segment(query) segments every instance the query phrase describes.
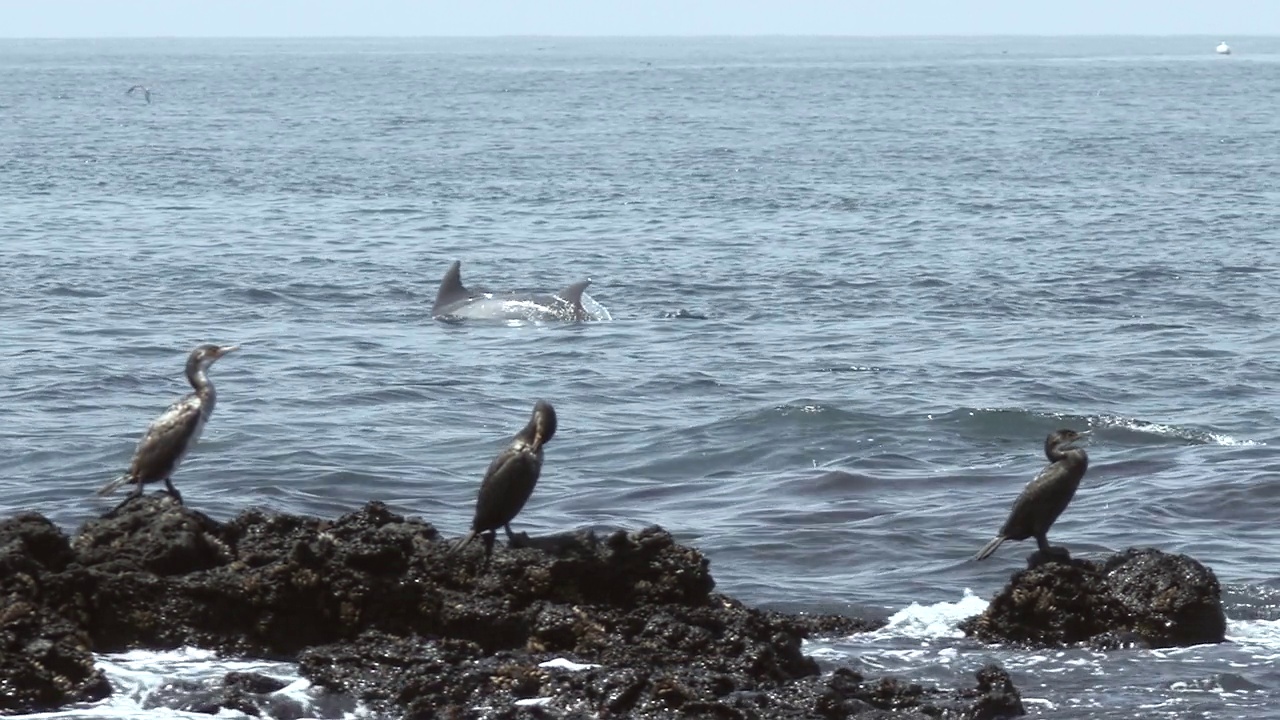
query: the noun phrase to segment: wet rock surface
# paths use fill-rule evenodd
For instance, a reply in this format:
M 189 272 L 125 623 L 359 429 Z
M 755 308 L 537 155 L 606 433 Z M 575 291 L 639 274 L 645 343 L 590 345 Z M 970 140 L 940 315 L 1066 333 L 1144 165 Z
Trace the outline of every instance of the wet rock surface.
M 888 679 L 866 680 L 847 670 L 825 675 L 800 649 L 803 637 L 845 635 L 873 628 L 873 624 L 837 615 L 796 615 L 753 609 L 715 591 L 708 563 L 696 550 L 676 544 L 660 527 L 601 536 L 588 532 L 545 538 L 520 538 L 513 549 L 500 543 L 487 563 L 478 543 L 455 555 L 430 524 L 396 515 L 378 502 L 332 521 L 249 510 L 223 524 L 157 493 L 128 501 L 101 518 L 87 522 L 71 540 L 40 515 L 26 514 L 0 523 L 0 694 L 7 710 L 34 710 L 103 697 L 110 692 L 90 653 L 197 646 L 240 656 L 298 661 L 303 673 L 332 698 L 360 701 L 396 717 L 744 717 L 820 718 L 900 716 L 998 717 L 1022 713 L 1018 693 L 999 668 L 984 668 L 974 688 L 940 691 Z M 173 706 L 206 713 L 225 708 L 259 716 L 290 717 L 299 711 L 269 677 L 232 674 L 218 687 L 174 688 Z M 565 668 L 563 658 L 594 667 Z
M 824 676 L 814 673 L 779 681 L 756 679 L 740 670 L 686 664 L 625 666 L 569 665 L 559 654 L 506 651 L 487 656 L 474 643 L 393 637 L 373 633 L 356 641 L 309 649 L 300 659 L 305 673 L 319 686 L 338 692 L 357 692 L 367 706 L 415 719 L 448 718 L 783 718 L 1000 718 L 1024 715 L 1021 699 L 1005 671 L 991 664 L 979 670 L 975 687 L 946 692 L 888 678 L 869 680 L 846 667 Z
M 186 712 L 214 715 L 226 710 L 253 717 L 273 718 L 277 720 L 295 720 L 309 715 L 302 702 L 278 693 L 288 685 L 282 680 L 258 673 L 232 672 L 226 674 L 220 682 L 204 683 L 189 681 L 171 682 L 151 693 L 145 705 L 149 708 L 169 708 Z M 348 702 L 345 707 L 333 708 L 339 711 L 355 711 L 355 702 Z
M 1080 559 L 1065 561 L 1033 561 L 1030 568 L 1015 573 L 982 614 L 965 620 L 960 627 L 966 634 L 985 642 L 1051 647 L 1085 643 L 1101 649 L 1125 646 L 1164 647 L 1223 642 L 1226 626 L 1219 583 L 1211 570 L 1187 555 L 1173 555 L 1153 549 L 1131 549 L 1098 562 Z
M 94 666 L 89 635 L 80 626 L 74 613 L 69 617 L 63 615 L 49 596 L 58 592 L 58 577 L 74 559 L 68 540 L 51 522 L 39 515 L 27 513 L 0 522 L 0 712 L 50 710 L 72 702 L 97 700 L 110 695 L 110 687 L 102 673 Z

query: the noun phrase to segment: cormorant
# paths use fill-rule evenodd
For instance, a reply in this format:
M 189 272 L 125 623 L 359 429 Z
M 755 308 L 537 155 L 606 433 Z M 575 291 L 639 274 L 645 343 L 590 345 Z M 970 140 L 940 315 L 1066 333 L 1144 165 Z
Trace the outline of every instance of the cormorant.
M 490 464 L 480 487 L 470 534 L 451 552 L 458 552 L 483 532 L 487 560 L 491 553 L 497 528 L 503 527 L 510 542 L 514 538 L 509 524 L 521 510 L 531 495 L 538 480 L 543 462 L 543 445 L 552 439 L 557 429 L 557 418 L 553 405 L 539 399 L 526 426 L 515 435 L 511 443 Z
M 1060 429 L 1046 437 L 1044 448 L 1046 457 L 1051 461 L 1025 488 L 1015 501 L 1008 518 L 998 534 L 976 554 L 974 560 L 982 560 L 988 557 L 1006 540 L 1019 541 L 1034 537 L 1041 553 L 1048 554 L 1052 552 L 1047 540 L 1047 532 L 1072 499 L 1088 467 L 1088 456 L 1082 448 L 1072 447 L 1072 443 L 1082 438 L 1083 434 L 1070 429 Z
M 142 494 L 144 484 L 163 481 L 169 493 L 181 503 L 181 496 L 171 483 L 171 475 L 176 471 L 186 454 L 194 447 L 215 407 L 217 398 L 215 388 L 205 373 L 213 363 L 225 354 L 237 350 L 238 346 L 219 346 L 211 344 L 202 344 L 194 349 L 187 359 L 185 371 L 187 379 L 195 391 L 170 405 L 149 427 L 137 446 L 128 471 L 100 489 L 97 495 L 107 495 L 126 483 L 132 482 L 138 485 L 130 497 Z

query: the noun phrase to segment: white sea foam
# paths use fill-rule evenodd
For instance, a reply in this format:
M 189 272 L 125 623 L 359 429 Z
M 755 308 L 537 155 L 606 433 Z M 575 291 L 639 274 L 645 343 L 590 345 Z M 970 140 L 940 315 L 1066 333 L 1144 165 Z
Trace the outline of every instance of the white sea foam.
M 969 617 L 983 612 L 988 607 L 988 601 L 974 594 L 970 589 L 966 588 L 961 599 L 956 602 L 941 602 L 925 605 L 914 602 L 907 607 L 895 613 L 890 617 L 886 626 L 874 632 L 872 636 L 925 639 L 944 638 L 963 638 L 963 632 L 959 630 L 959 623 Z
M 538 667 L 561 669 L 572 671 L 580 671 L 600 667 L 598 664 L 580 663 L 576 663 L 565 658 L 556 658 L 554 659 L 540 663 Z
M 310 714 L 314 709 L 315 694 L 309 681 L 299 676 L 295 664 L 260 660 L 223 659 L 211 651 L 193 648 L 182 648 L 168 651 L 135 651 L 97 656 L 96 664 L 106 675 L 113 688 L 113 695 L 99 702 L 72 706 L 58 711 L 14 716 L 26 720 L 53 718 L 72 720 L 108 719 L 153 720 L 176 718 L 246 718 L 251 716 L 224 708 L 216 715 L 181 711 L 158 705 L 157 694 L 176 683 L 192 683 L 216 687 L 228 672 L 244 672 L 264 674 L 289 684 L 273 694 L 298 703 Z M 323 716 L 355 719 L 371 717 L 362 707 L 352 712 L 335 712 Z
M 1250 620 L 1228 621 L 1226 639 L 1238 645 L 1243 651 L 1252 655 L 1254 660 L 1265 662 L 1273 662 L 1280 661 L 1280 619 L 1270 620 L 1254 619 Z
M 1184 717 L 1189 703 L 1207 704 L 1224 717 L 1278 717 L 1269 712 L 1274 695 L 1262 679 L 1280 659 L 1280 620 L 1228 620 L 1226 643 L 1162 649 L 1127 649 L 1105 652 L 1084 647 L 1032 650 L 1011 646 L 985 645 L 964 637 L 958 626 L 963 619 L 986 610 L 987 602 L 967 590 L 958 601 L 926 604 L 914 603 L 891 615 L 886 626 L 876 631 L 807 644 L 805 651 L 834 665 L 847 665 L 869 676 L 894 675 L 943 686 L 968 686 L 979 667 L 994 661 L 1010 672 L 1023 695 L 1023 702 L 1033 714 L 1066 712 L 1072 717 L 1093 717 L 1092 711 L 1109 706 L 1096 698 L 1108 697 L 1119 706 L 1140 707 L 1153 717 Z

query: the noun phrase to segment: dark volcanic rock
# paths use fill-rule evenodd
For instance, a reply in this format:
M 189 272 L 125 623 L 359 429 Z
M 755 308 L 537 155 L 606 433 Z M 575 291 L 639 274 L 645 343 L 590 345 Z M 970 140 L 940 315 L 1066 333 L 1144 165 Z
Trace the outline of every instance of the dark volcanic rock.
M 1019 695 L 1007 673 L 996 665 L 986 665 L 976 673 L 977 687 L 948 694 L 914 684 L 905 684 L 889 678 L 869 682 L 853 670 L 837 669 L 826 682 L 816 707 L 817 714 L 825 718 L 864 717 L 881 717 L 885 711 L 901 711 L 892 717 L 949 718 L 963 718 L 967 720 L 989 720 L 1019 716 L 1026 714 Z
M 1100 647 L 1136 644 L 1154 647 L 1222 642 L 1225 631 L 1225 615 L 1221 605 L 1219 584 L 1212 571 L 1186 555 L 1170 555 L 1154 549 L 1133 549 L 1114 555 L 1101 564 L 1075 558 L 1068 563 L 1048 562 L 1013 574 L 1009 584 L 997 594 L 983 614 L 965 620 L 960 627 L 969 635 L 986 642 L 1002 642 L 1051 647 L 1087 642 Z
M 1134 620 L 1132 631 L 1144 639 L 1152 647 L 1182 646 L 1221 642 L 1225 639 L 1226 619 L 1221 603 L 1219 583 L 1213 571 L 1186 555 L 1171 555 L 1152 549 L 1131 549 L 1109 558 L 1105 565 L 1107 583 Z
M 305 648 L 354 638 L 371 629 L 394 635 L 438 636 L 473 641 L 487 652 L 526 647 L 549 651 L 582 649 L 607 657 L 617 651 L 632 656 L 647 649 L 671 662 L 693 662 L 722 645 L 753 656 L 763 671 L 783 677 L 812 672 L 815 667 L 798 653 L 798 640 L 805 621 L 746 609 L 734 601 L 714 595 L 707 561 L 693 549 L 676 545 L 668 533 L 657 528 L 613 534 L 602 542 L 589 533 L 560 544 L 556 555 L 537 549 L 498 550 L 485 568 L 480 551 L 452 556 L 431 525 L 397 516 L 378 502 L 333 521 L 247 511 L 223 526 L 170 501 L 160 494 L 127 503 L 120 511 L 86 524 L 74 547 L 87 550 L 80 587 L 94 590 L 83 598 L 97 650 L 196 645 L 256 656 L 291 658 Z M 850 633 L 864 625 L 841 617 L 837 627 Z M 637 638 L 650 638 L 633 649 L 618 646 Z
M 547 663 L 556 654 L 509 652 L 486 655 L 473 643 L 392 637 L 374 632 L 356 641 L 309 649 L 302 655 L 302 671 L 319 686 L 354 693 L 371 707 L 387 712 L 402 711 L 405 718 L 500 718 L 523 717 L 570 718 L 736 718 L 807 719 L 896 717 L 990 719 L 1025 715 L 1019 694 L 1004 671 L 991 664 L 977 672 L 977 687 L 947 692 L 889 679 L 866 681 L 852 670 L 840 669 L 825 678 L 812 674 L 785 682 L 760 682 L 736 671 L 721 671 L 693 665 L 622 667 L 608 666 L 574 670 Z
M 146 572 L 160 576 L 179 575 L 220 566 L 232 561 L 232 550 L 219 537 L 221 529 L 218 523 L 202 513 L 185 508 L 167 494 L 156 494 L 149 497 L 123 503 L 101 518 L 86 522 L 72 543 L 78 561 L 85 566 L 115 573 Z
M 49 577 L 65 569 L 74 557 L 67 539 L 49 520 L 35 514 L 24 514 L 0 522 L 0 712 L 50 710 L 71 702 L 98 700 L 111 694 L 109 684 L 93 663 L 88 633 L 46 603 Z
M 715 592 L 707 560 L 657 527 L 599 537 L 589 532 L 542 538 L 520 537 L 515 548 L 500 545 L 487 563 L 479 546 L 455 555 L 430 524 L 398 516 L 377 502 L 332 521 L 250 510 L 223 524 L 158 494 L 129 500 L 102 518 L 87 522 L 72 542 L 40 516 L 24 515 L 0 524 L 0 589 L 8 600 L 0 611 L 0 692 L 9 709 L 38 709 L 102 696 L 109 692 L 89 653 L 192 645 L 247 656 L 300 661 L 304 674 L 341 703 L 363 700 L 397 717 L 752 717 L 827 718 L 900 711 L 974 718 L 1022 711 L 1016 692 L 1000 670 L 985 670 L 976 689 L 945 692 L 889 680 L 862 681 L 846 672 L 823 678 L 815 661 L 801 653 L 802 637 L 847 634 L 872 628 L 873 624 L 840 616 L 794 615 L 758 610 Z M 292 716 L 303 711 L 269 677 L 231 675 L 220 685 L 173 685 L 169 705 L 204 712 L 227 708 L 253 715 Z M 599 667 L 575 672 L 539 663 L 562 656 Z

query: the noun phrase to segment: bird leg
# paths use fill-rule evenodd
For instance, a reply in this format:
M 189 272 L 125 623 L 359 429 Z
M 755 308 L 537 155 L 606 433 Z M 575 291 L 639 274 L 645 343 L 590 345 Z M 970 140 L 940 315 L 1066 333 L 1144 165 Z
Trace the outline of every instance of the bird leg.
M 1037 542 L 1039 549 L 1028 558 L 1028 567 L 1031 568 L 1050 562 L 1070 563 L 1070 552 L 1064 547 L 1054 547 L 1049 545 L 1045 534 L 1036 535 Z
M 167 490 L 171 496 L 176 500 L 179 505 L 183 505 L 183 501 L 181 495 L 172 484 L 170 478 L 165 478 L 164 482 Z
M 504 526 L 508 539 L 508 545 L 510 548 L 529 547 L 529 538 L 528 533 L 515 534 L 511 529 L 509 523 Z
M 143 479 L 139 478 L 132 492 L 126 497 L 126 501 L 135 497 L 140 497 L 143 493 L 144 488 L 144 484 Z
M 496 531 L 490 531 L 482 534 L 482 541 L 484 545 L 485 552 L 485 556 L 481 572 L 487 569 L 489 564 L 496 539 Z

